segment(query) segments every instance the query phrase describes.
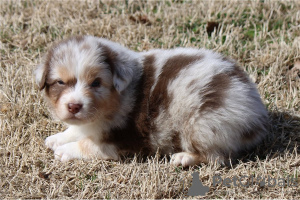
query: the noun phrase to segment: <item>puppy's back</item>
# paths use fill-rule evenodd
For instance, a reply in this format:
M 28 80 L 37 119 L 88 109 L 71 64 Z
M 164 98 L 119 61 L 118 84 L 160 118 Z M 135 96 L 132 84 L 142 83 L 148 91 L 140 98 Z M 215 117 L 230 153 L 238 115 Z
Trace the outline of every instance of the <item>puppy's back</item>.
M 152 57 L 152 66 L 146 66 L 148 71 L 152 67 L 154 72 L 152 84 L 149 95 L 149 119 L 154 122 L 155 130 L 150 136 L 152 145 L 159 148 L 166 153 L 177 152 L 187 152 L 203 156 L 202 161 L 218 160 L 222 162 L 231 155 L 235 155 L 240 150 L 246 149 L 258 143 L 265 135 L 267 131 L 266 127 L 268 122 L 267 112 L 261 100 L 255 85 L 248 77 L 246 73 L 238 67 L 234 61 L 230 60 L 219 54 L 206 49 L 188 49 L 181 48 L 172 50 L 155 50 L 145 53 L 145 59 Z

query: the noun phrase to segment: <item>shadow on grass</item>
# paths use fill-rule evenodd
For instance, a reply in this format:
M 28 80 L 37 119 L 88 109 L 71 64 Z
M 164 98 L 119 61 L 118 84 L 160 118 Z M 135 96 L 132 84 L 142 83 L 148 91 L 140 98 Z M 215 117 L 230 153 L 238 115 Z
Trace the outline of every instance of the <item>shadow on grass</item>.
M 269 112 L 270 122 L 270 128 L 269 133 L 265 139 L 257 146 L 252 149 L 253 150 L 242 152 L 240 159 L 241 162 L 256 161 L 258 159 L 263 160 L 267 159 L 271 159 L 287 152 L 291 153 L 296 150 L 298 154 L 300 151 L 300 117 L 291 114 L 286 112 Z

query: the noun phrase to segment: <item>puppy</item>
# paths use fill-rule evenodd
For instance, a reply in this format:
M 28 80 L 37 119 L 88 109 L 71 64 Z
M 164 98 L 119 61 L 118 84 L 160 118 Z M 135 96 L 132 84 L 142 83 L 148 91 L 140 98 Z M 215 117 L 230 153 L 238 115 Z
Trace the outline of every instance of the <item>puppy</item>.
M 105 39 L 88 36 L 78 36 L 60 42 L 54 45 L 45 56 L 42 62 L 35 71 L 37 83 L 40 89 L 45 91 L 46 100 L 54 116 L 70 126 L 67 130 L 47 138 L 45 142 L 46 146 L 54 151 L 55 158 L 62 161 L 68 161 L 74 159 L 87 159 L 98 158 L 108 160 L 119 160 L 121 155 L 128 153 L 142 153 L 148 155 L 158 151 L 163 154 L 172 154 L 171 163 L 175 165 L 189 166 L 201 163 L 214 162 L 223 163 L 240 152 L 258 144 L 267 133 L 268 115 L 255 85 L 235 62 L 215 52 L 203 49 L 181 48 L 169 50 L 161 50 L 157 49 L 146 52 L 134 52 L 118 44 Z

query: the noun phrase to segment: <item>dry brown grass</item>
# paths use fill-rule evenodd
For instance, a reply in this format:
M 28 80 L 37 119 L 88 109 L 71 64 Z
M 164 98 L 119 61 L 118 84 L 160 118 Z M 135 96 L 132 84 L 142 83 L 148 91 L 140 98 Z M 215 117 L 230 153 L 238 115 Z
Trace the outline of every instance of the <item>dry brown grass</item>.
M 297 178 L 300 186 L 300 158 L 299 154 L 300 130 L 300 103 L 299 82 L 300 66 L 294 63 L 300 58 L 300 3 L 279 1 L 234 1 L 228 2 L 190 1 L 152 1 L 147 3 L 140 1 L 118 1 L 114 2 L 84 1 L 11 1 L 1 0 L 0 5 L 0 50 L 1 54 L 0 73 L 0 198 L 154 198 L 185 198 L 192 179 L 191 173 L 198 170 L 202 183 L 211 189 L 204 198 L 300 198 L 300 187 L 273 187 L 254 185 L 247 188 L 220 185 L 212 186 L 213 175 L 220 175 L 224 178 L 247 175 Z M 77 161 L 62 163 L 53 160 L 53 153 L 45 148 L 43 139 L 64 129 L 64 125 L 52 120 L 35 85 L 32 72 L 42 55 L 53 41 L 76 34 L 87 34 L 109 38 L 137 51 L 147 50 L 152 48 L 193 47 L 204 47 L 221 52 L 237 60 L 257 83 L 264 102 L 269 110 L 272 125 L 269 136 L 259 147 L 244 155 L 241 161 L 231 167 L 221 167 L 214 164 L 202 165 L 187 169 L 176 168 L 169 165 L 168 160 L 158 156 L 142 161 L 136 158 L 128 158 L 121 162 L 110 162 L 95 160 L 89 162 Z M 207 32 L 208 22 L 215 22 L 219 25 L 217 31 Z

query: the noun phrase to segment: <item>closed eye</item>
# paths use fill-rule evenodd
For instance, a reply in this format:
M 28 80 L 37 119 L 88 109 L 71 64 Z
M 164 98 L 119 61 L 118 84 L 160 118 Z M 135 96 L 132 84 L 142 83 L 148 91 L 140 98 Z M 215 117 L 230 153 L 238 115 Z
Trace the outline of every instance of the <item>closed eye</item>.
M 100 78 L 96 78 L 91 84 L 90 86 L 94 88 L 97 88 L 101 86 L 101 82 Z

